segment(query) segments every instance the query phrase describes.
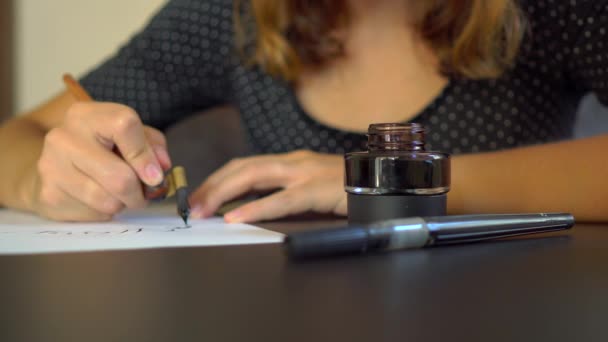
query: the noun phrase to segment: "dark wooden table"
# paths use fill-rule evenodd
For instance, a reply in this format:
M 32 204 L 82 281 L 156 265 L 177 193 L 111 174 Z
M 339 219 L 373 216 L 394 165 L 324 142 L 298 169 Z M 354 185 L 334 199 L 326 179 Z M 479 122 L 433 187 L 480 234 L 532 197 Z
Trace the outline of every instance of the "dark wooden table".
M 531 237 L 449 247 L 293 263 L 286 259 L 280 245 L 187 248 L 28 256 L 0 256 L 0 341 L 390 341 L 608 341 L 608 225 L 577 225 L 572 231 L 540 237 Z M 320 222 L 273 222 L 265 225 L 271 229 L 286 232 L 324 224 Z

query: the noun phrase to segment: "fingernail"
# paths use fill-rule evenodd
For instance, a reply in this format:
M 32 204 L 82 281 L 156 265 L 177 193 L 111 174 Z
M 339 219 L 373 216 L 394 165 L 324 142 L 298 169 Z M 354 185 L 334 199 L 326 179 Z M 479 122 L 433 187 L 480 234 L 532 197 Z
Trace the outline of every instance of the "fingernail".
M 203 217 L 203 209 L 201 205 L 199 204 L 198 204 L 191 208 L 190 213 L 190 217 L 194 218 L 195 219 L 199 219 Z
M 224 220 L 229 223 L 239 223 L 243 221 L 242 212 L 239 210 L 234 210 L 229 212 L 224 215 Z
M 145 169 L 145 174 L 148 180 L 151 184 L 148 185 L 157 185 L 161 183 L 163 178 L 163 176 L 162 172 L 158 166 L 154 164 L 148 164 Z
M 165 164 L 170 167 L 171 165 L 171 161 L 168 152 L 163 148 L 160 147 L 156 149 L 156 152 L 159 158 L 163 164 Z

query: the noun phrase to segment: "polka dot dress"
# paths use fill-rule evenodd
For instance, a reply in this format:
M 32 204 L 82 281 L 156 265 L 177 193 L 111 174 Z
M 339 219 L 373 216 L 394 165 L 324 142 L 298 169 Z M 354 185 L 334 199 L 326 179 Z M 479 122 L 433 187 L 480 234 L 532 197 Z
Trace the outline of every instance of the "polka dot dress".
M 235 50 L 231 0 L 172 0 L 155 16 L 144 30 L 138 34 L 114 56 L 80 80 L 96 100 L 122 103 L 135 108 L 146 124 L 163 128 L 187 116 L 216 105 L 231 104 L 239 108 L 252 150 L 257 153 L 276 153 L 302 149 L 333 153 L 342 153 L 365 148 L 365 135 L 338 130 L 315 121 L 300 106 L 292 88 L 286 83 L 269 76 L 258 68 L 243 66 Z M 521 8 L 528 18 L 530 28 L 514 68 L 496 80 L 473 80 L 453 78 L 438 96 L 412 120 L 428 127 L 427 144 L 429 149 L 458 154 L 497 150 L 571 138 L 577 104 L 586 92 L 595 92 L 601 102 L 608 105 L 608 0 L 521 0 Z

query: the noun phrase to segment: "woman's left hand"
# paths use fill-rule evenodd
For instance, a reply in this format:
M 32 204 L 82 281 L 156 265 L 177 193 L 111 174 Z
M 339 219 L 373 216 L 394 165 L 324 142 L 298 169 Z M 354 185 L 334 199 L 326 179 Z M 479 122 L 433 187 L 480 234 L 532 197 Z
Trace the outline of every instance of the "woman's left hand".
M 224 216 L 225 220 L 232 223 L 268 220 L 309 211 L 346 215 L 346 194 L 344 190 L 344 174 L 343 157 L 339 155 L 324 154 L 302 150 L 298 150 L 290 153 L 258 156 L 234 159 L 213 173 L 189 198 L 192 209 L 191 216 L 195 218 L 208 217 L 214 214 L 222 204 L 249 192 L 277 189 L 282 189 L 264 198 L 253 201 L 231 211 Z

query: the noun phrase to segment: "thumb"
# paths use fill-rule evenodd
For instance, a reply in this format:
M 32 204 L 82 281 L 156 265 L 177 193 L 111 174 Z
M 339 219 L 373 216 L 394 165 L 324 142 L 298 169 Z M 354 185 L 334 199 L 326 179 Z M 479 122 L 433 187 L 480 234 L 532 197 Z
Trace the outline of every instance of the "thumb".
M 155 155 L 157 158 L 163 170 L 167 170 L 171 168 L 172 164 L 168 151 L 167 146 L 166 138 L 162 132 L 152 127 L 144 126 L 144 133 L 148 141 L 151 145 Z
M 161 183 L 163 179 L 163 174 L 160 162 L 146 136 L 143 124 L 136 113 L 130 108 L 123 106 L 112 115 L 103 116 L 94 128 L 96 132 L 97 136 L 107 141 L 112 141 L 126 163 L 130 165 L 140 179 L 146 184 L 151 186 L 155 186 Z

